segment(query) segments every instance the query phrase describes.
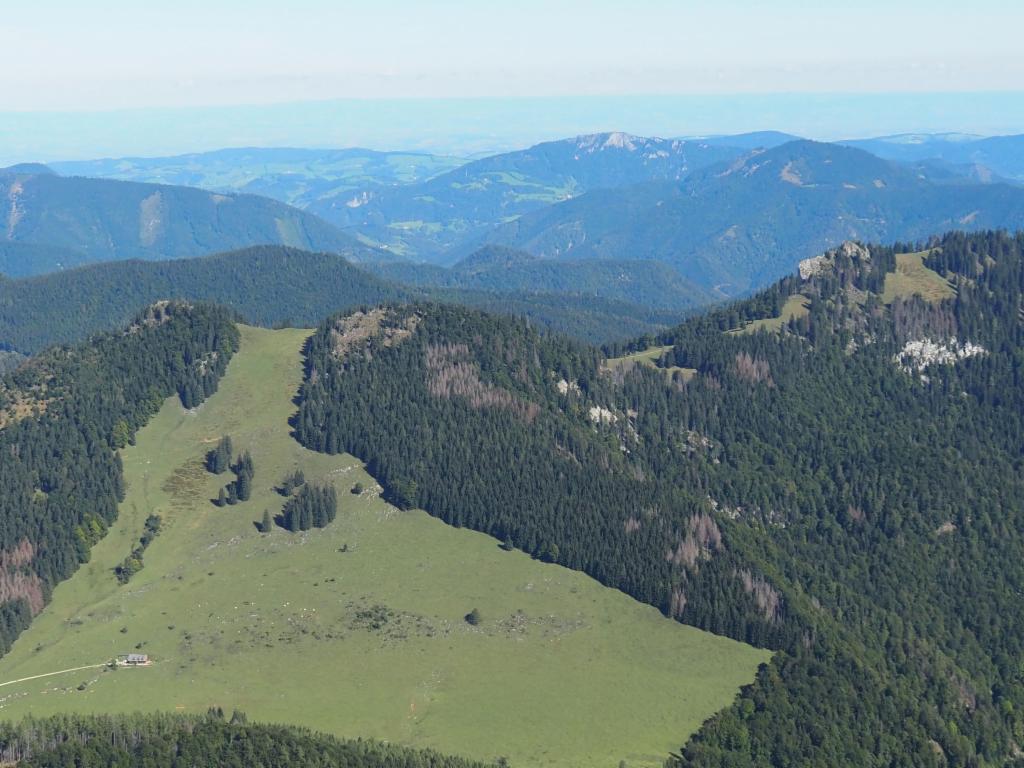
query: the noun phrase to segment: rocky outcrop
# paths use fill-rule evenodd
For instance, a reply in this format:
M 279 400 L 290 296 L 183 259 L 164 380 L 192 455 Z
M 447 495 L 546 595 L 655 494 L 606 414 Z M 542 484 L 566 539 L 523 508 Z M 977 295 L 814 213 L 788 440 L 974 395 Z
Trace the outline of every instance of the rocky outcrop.
M 949 365 L 974 356 L 985 354 L 987 350 L 983 347 L 968 341 L 960 344 L 955 337 L 944 341 L 934 341 L 930 339 L 923 339 L 907 341 L 902 350 L 894 356 L 893 361 L 908 373 L 920 372 L 933 365 Z
M 845 241 L 838 247 L 830 250 L 823 254 L 800 261 L 798 269 L 801 279 L 807 280 L 815 276 L 823 274 L 834 268 L 837 258 L 842 258 L 854 261 L 870 261 L 870 251 L 864 245 L 851 241 Z

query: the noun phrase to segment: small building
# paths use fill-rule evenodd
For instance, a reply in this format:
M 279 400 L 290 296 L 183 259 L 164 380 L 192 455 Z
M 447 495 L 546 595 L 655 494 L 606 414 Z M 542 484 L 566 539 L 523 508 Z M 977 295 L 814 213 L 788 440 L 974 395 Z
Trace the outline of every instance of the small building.
M 147 666 L 151 663 L 147 654 L 133 653 L 120 655 L 117 660 L 118 665 L 123 666 Z

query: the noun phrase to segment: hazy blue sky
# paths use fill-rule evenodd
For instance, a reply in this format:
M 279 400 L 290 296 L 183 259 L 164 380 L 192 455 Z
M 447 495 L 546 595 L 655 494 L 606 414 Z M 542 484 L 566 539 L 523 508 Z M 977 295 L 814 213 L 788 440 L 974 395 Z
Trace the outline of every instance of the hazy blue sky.
M 8 109 L 100 109 L 123 107 L 257 103 L 345 97 L 441 96 L 529 96 L 588 94 L 819 91 L 1012 90 L 1024 81 L 1020 36 L 1024 23 L 1024 4 L 1016 0 L 877 0 L 797 2 L 793 0 L 640 0 L 608 2 L 601 0 L 433 0 L 342 0 L 33 0 L 4 3 L 0 29 L 0 102 Z
M 1024 3 L 1017 0 L 859 0 L 855 2 L 776 0 L 675 0 L 591 1 L 347 0 L 35 0 L 5 3 L 0 18 L 0 138 L 12 139 L 37 156 L 91 151 L 69 133 L 74 126 L 87 125 L 102 139 L 102 117 L 69 118 L 66 113 L 273 104 L 344 99 L 548 97 L 547 109 L 560 110 L 558 97 L 643 95 L 941 93 L 1019 90 L 1024 82 L 1024 61 L 1019 40 L 1024 23 Z M 135 137 L 134 145 L 188 148 L 177 125 L 193 112 L 132 113 L 124 113 L 155 134 Z M 291 134 L 274 129 L 275 108 L 259 113 L 267 130 L 247 132 L 253 144 L 344 141 L 343 132 L 305 126 Z M 776 127 L 794 129 L 817 122 L 823 134 L 850 135 L 838 117 L 822 121 L 811 101 L 789 103 L 809 111 L 769 125 L 770 114 L 749 114 L 743 128 Z M 945 112 L 941 120 L 904 128 L 983 131 L 1020 118 L 1010 107 L 1004 115 Z M 640 115 L 625 115 L 610 128 L 633 125 L 644 132 L 675 128 L 652 118 L 646 131 Z M 120 137 L 116 116 L 109 116 L 111 138 Z M 376 135 L 369 123 L 351 136 Z M 220 119 L 230 124 L 238 112 L 222 111 Z M 16 112 L 44 112 L 27 121 Z M 207 137 L 221 142 L 231 137 L 223 132 Z M 36 131 L 37 145 L 21 132 Z M 494 142 L 518 141 L 494 134 Z M 740 127 L 731 119 L 722 131 Z

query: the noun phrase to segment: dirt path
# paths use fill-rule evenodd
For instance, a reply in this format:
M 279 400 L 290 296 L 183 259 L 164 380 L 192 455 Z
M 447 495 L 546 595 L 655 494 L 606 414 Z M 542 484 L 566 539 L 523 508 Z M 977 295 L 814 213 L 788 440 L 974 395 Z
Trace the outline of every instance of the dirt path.
M 52 672 L 36 675 L 0 683 L 0 687 L 29 681 L 41 678 L 83 670 L 99 668 L 106 666 L 109 662 L 104 663 L 89 665 Z

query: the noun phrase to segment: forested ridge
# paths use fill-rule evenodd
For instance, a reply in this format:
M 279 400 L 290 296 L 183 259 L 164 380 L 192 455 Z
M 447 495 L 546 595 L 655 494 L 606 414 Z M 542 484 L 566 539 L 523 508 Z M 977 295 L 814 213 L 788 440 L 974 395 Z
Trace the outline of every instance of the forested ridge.
M 124 492 L 121 462 L 116 450 L 125 446 L 169 396 L 177 394 L 185 407 L 195 407 L 214 391 L 239 341 L 231 314 L 221 308 L 164 302 L 146 309 L 125 331 L 97 336 L 88 344 L 75 347 L 55 347 L 34 358 L 0 381 L 0 552 L 0 652 L 4 652 L 48 600 L 53 588 L 89 559 L 89 550 L 116 518 Z
M 820 259 L 807 278 L 789 277 L 755 297 L 685 323 L 662 336 L 635 344 L 672 346 L 659 365 L 606 367 L 598 350 L 563 339 L 542 337 L 524 323 L 436 305 L 381 309 L 328 320 L 311 339 L 296 429 L 301 442 L 320 451 L 350 451 L 364 460 L 399 506 L 420 506 L 452 524 L 476 528 L 540 557 L 585 571 L 685 622 L 780 651 L 733 706 L 710 721 L 672 760 L 685 765 L 995 765 L 1015 758 L 1024 739 L 1024 607 L 1018 597 L 1024 584 L 1024 236 L 989 232 L 897 247 L 843 247 Z M 925 265 L 950 281 L 952 298 L 930 301 L 905 293 L 882 301 L 899 253 L 926 247 Z M 798 292 L 809 310 L 758 333 L 737 333 L 746 321 L 777 316 Z
M 674 268 L 660 262 L 620 259 L 569 261 L 540 258 L 524 252 L 498 246 L 485 246 L 450 268 L 427 264 L 395 261 L 368 265 L 369 271 L 396 282 L 427 288 L 443 288 L 504 293 L 534 294 L 543 293 L 601 298 L 656 310 L 678 312 L 712 303 L 712 297 L 684 279 Z
M 364 272 L 337 254 L 310 252 L 283 246 L 260 246 L 192 259 L 110 262 L 47 275 L 16 280 L 0 280 L 0 344 L 29 355 L 55 343 L 70 343 L 82 340 L 87 334 L 123 326 L 143 306 L 164 299 L 213 302 L 231 308 L 251 323 L 266 326 L 291 323 L 313 325 L 330 313 L 362 305 L 409 299 L 408 291 Z
M 527 317 L 539 327 L 598 342 L 625 338 L 664 328 L 678 321 L 680 314 L 587 294 L 504 290 L 468 290 L 460 288 L 407 286 L 377 277 L 334 253 L 314 253 L 284 246 L 260 246 L 191 259 L 111 262 L 35 277 L 12 280 L 0 276 L 0 373 L 6 365 L 4 349 L 32 355 L 51 345 L 73 343 L 86 339 L 90 334 L 122 327 L 144 306 L 162 299 L 213 302 L 233 309 L 248 323 L 268 327 L 287 325 L 314 327 L 327 315 L 365 305 L 430 298 L 434 300 L 476 307 L 489 311 Z M 543 286 L 544 275 L 538 275 L 536 286 Z
M 236 711 L 229 718 L 217 707 L 202 715 L 171 714 L 92 716 L 59 716 L 0 724 L 0 758 L 6 764 L 16 764 L 25 768 L 123 768 L 146 766 L 153 768 L 192 768 L 196 766 L 286 766 L 290 768 L 474 768 L 483 764 L 461 758 L 445 756 L 431 750 L 418 750 L 371 741 L 339 739 L 299 727 L 248 723 L 244 714 Z

